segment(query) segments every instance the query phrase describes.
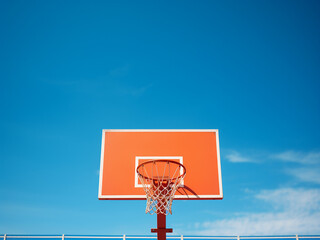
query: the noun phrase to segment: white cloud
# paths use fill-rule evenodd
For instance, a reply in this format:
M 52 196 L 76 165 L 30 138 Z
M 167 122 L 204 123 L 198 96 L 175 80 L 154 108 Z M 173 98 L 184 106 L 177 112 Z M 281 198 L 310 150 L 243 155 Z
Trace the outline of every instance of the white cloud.
M 262 200 L 273 205 L 274 209 L 283 209 L 284 211 L 303 212 L 308 212 L 316 210 L 320 211 L 320 189 L 307 189 L 299 188 L 295 189 L 291 188 L 280 188 L 282 189 L 270 190 L 264 190 L 259 193 L 255 195 L 255 198 Z
M 320 164 L 320 152 L 309 152 L 305 153 L 296 151 L 286 151 L 278 154 L 272 155 L 272 158 L 287 162 L 292 162 L 304 164 Z
M 225 156 L 228 160 L 229 161 L 234 163 L 238 163 L 251 162 L 251 163 L 258 162 L 252 158 L 247 157 L 243 156 L 238 152 L 236 151 L 232 151 L 232 152 L 228 154 Z
M 300 164 L 301 167 L 292 168 L 288 168 L 284 169 L 284 172 L 294 177 L 298 180 L 302 182 L 306 182 L 320 184 L 320 174 L 319 176 L 320 168 L 320 152 L 306 152 L 290 151 L 287 151 L 280 153 L 270 156 L 273 158 L 282 161 L 286 162 L 290 162 Z
M 263 205 L 271 205 L 271 211 L 259 213 L 244 213 L 237 217 L 209 222 L 196 223 L 194 227 L 198 227 L 196 231 L 190 232 L 187 234 L 216 235 L 272 235 L 315 234 L 319 234 L 320 230 L 320 189 L 297 189 L 287 188 L 285 189 L 267 190 L 259 192 L 255 197 L 257 200 L 261 200 Z
M 278 235 L 311 234 L 318 234 L 320 229 L 319 222 L 320 216 L 320 212 L 309 214 L 299 214 L 301 215 L 295 214 L 294 216 L 285 212 L 283 213 L 271 213 L 253 214 L 249 214 L 245 216 L 232 219 L 220 220 L 221 221 L 209 222 L 203 223 L 204 230 L 197 231 L 195 234 L 206 235 L 266 235 Z
M 121 85 L 119 85 L 117 89 L 118 93 L 122 95 L 127 95 L 135 97 L 143 95 L 146 92 L 152 87 L 152 84 L 150 84 L 138 87 L 131 86 L 123 84 Z
M 286 173 L 293 176 L 299 180 L 303 182 L 306 182 L 320 184 L 320 167 L 314 166 L 312 167 L 297 168 L 291 169 L 286 169 Z
M 109 76 L 112 77 L 123 77 L 128 75 L 130 68 L 131 67 L 127 64 L 128 65 L 121 66 L 113 69 L 109 71 Z
M 272 159 L 279 160 L 285 162 L 289 162 L 302 164 L 315 165 L 320 165 L 320 152 L 314 151 L 308 152 L 304 152 L 289 150 L 291 151 L 286 151 L 275 154 L 272 154 L 261 151 L 259 152 L 250 152 L 245 154 L 241 153 L 241 154 L 237 151 L 230 151 L 225 156 L 228 161 L 236 163 L 242 163 L 247 162 L 256 163 L 267 160 L 271 158 Z

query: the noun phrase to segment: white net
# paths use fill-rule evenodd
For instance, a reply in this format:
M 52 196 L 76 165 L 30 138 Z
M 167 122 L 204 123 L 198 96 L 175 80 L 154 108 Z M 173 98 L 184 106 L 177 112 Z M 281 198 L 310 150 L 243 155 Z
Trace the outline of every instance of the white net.
M 169 160 L 153 160 L 141 164 L 138 166 L 137 171 L 140 180 L 142 184 L 147 197 L 146 212 L 152 215 L 161 213 L 167 215 L 172 213 L 171 207 L 174 196 L 178 188 L 183 184 L 183 180 L 185 176 L 186 172 L 185 167 L 181 164 L 177 162 Z

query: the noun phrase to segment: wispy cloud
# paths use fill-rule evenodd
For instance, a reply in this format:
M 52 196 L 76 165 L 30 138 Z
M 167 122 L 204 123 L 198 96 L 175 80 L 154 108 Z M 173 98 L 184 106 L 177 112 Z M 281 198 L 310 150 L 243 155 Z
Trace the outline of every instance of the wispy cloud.
M 311 183 L 320 184 L 320 174 L 319 176 L 320 168 L 320 152 L 314 151 L 308 152 L 304 152 L 289 150 L 291 151 L 287 151 L 277 154 L 271 155 L 271 158 L 281 161 L 291 163 L 295 163 L 295 166 L 291 166 L 284 169 L 285 173 L 292 176 L 301 182 L 307 182 Z
M 320 189 L 288 188 L 280 188 L 282 189 L 268 190 L 263 190 L 256 194 L 254 198 L 262 200 L 272 205 L 276 209 L 283 209 L 284 211 L 301 212 L 320 211 Z
M 243 163 L 247 162 L 256 163 L 257 161 L 253 158 L 248 156 L 244 156 L 238 152 L 236 151 L 232 151 L 225 156 L 228 161 L 235 163 Z
M 301 152 L 295 151 L 289 150 L 291 151 L 287 151 L 280 153 L 272 155 L 272 158 L 287 162 L 292 162 L 304 164 L 320 164 L 320 152 Z
M 126 80 L 130 79 L 131 66 L 129 65 L 126 65 L 110 70 L 106 79 L 109 86 L 111 82 L 114 93 L 121 96 L 125 96 L 138 97 L 142 95 L 148 91 L 152 86 L 152 83 L 148 83 L 136 84 L 141 81 L 135 81 L 131 82 Z
M 266 190 L 262 191 L 255 195 L 255 199 L 260 200 L 262 205 L 266 206 L 270 205 L 271 207 L 270 211 L 257 213 L 244 213 L 236 217 L 209 222 L 196 223 L 193 227 L 197 230 L 187 233 L 191 234 L 212 235 L 265 235 L 310 234 L 318 234 L 320 230 L 320 189 L 299 189 L 285 188 L 287 189 Z
M 124 95 L 136 97 L 143 95 L 147 90 L 152 87 L 152 84 L 150 84 L 142 86 L 137 87 L 133 86 L 129 86 L 129 85 L 122 84 L 117 86 L 116 91 L 119 95 Z
M 316 151 L 304 152 L 291 150 L 278 153 L 271 153 L 260 151 L 251 151 L 241 152 L 234 150 L 230 150 L 232 151 L 227 151 L 227 154 L 225 156 L 228 161 L 236 163 L 242 163 L 247 162 L 256 163 L 272 159 L 278 161 L 295 163 L 299 164 L 316 165 L 320 165 L 320 152 Z
M 128 75 L 130 68 L 130 66 L 129 65 L 126 65 L 122 66 L 115 68 L 111 70 L 110 70 L 108 75 L 112 77 L 123 77 Z
M 113 95 L 123 97 L 139 97 L 146 93 L 153 86 L 152 83 L 148 82 L 139 81 L 139 79 L 133 79 L 132 67 L 127 64 L 112 69 L 108 71 L 105 75 L 92 77 L 93 78 L 79 78 L 71 77 L 67 79 L 55 78 L 45 78 L 40 80 L 45 84 L 47 84 L 52 87 L 55 87 L 61 91 L 72 92 L 83 94 L 93 94 L 96 96 L 109 95 Z
M 50 206 L 37 206 L 35 203 L 34 205 L 30 204 L 24 204 L 12 203 L 0 202 L 0 213 L 2 216 L 11 215 L 15 215 L 25 217 L 32 217 L 47 216 L 51 216 L 61 214 L 63 213 L 63 211 L 59 209 L 55 209 L 54 207 Z
M 311 167 L 306 167 L 298 168 L 286 169 L 285 172 L 290 175 L 294 177 L 300 181 L 305 182 L 320 184 L 320 167 L 318 166 L 315 166 Z

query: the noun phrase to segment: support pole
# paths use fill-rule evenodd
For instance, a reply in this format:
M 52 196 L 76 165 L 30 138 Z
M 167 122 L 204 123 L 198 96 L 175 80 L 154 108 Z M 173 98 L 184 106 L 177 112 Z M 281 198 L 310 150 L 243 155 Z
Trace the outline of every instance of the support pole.
M 157 216 L 157 229 L 151 229 L 151 232 L 154 233 L 156 232 L 157 234 L 157 239 L 160 240 L 166 240 L 166 233 L 168 232 L 172 233 L 172 228 L 167 229 L 166 226 L 166 215 L 161 213 L 158 213 Z

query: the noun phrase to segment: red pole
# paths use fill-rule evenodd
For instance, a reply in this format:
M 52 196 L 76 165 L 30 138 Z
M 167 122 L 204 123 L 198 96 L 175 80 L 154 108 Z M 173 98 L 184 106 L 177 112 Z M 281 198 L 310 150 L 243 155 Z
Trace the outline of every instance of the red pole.
M 151 229 L 151 232 L 157 232 L 157 239 L 160 240 L 166 240 L 166 234 L 167 232 L 171 232 L 171 234 L 173 230 L 171 228 L 169 229 L 166 228 L 166 215 L 161 213 L 158 213 L 157 216 L 157 229 Z

